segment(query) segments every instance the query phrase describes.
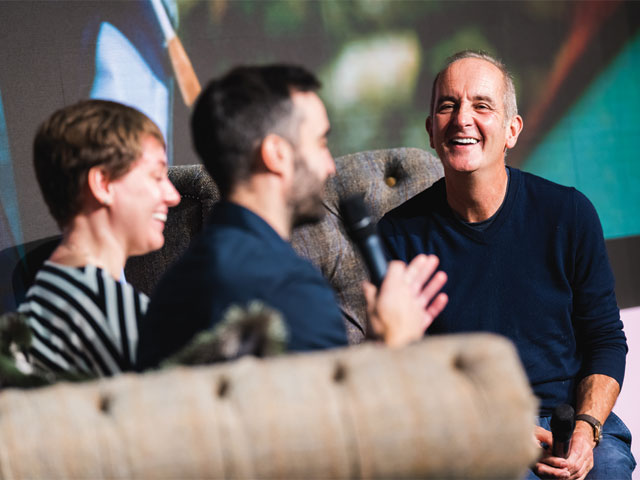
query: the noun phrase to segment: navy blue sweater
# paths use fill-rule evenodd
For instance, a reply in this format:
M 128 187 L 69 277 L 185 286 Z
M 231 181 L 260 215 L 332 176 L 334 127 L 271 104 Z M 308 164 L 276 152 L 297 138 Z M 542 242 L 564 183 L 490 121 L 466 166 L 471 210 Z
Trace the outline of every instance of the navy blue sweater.
M 440 257 L 441 267 L 450 276 L 445 289 L 450 298 L 448 306 L 429 328 L 428 334 L 485 331 L 503 334 L 515 343 L 533 389 L 541 402 L 541 415 L 548 414 L 558 403 L 574 402 L 576 383 L 589 374 L 606 374 L 622 385 L 627 347 L 614 291 L 614 280 L 606 252 L 601 225 L 594 208 L 587 198 L 575 189 L 558 185 L 539 177 L 510 168 L 509 188 L 502 207 L 489 227 L 482 231 L 473 228 L 456 218 L 447 203 L 444 179 L 389 213 L 379 222 L 379 230 L 391 257 L 408 261 L 420 253 L 434 253 Z

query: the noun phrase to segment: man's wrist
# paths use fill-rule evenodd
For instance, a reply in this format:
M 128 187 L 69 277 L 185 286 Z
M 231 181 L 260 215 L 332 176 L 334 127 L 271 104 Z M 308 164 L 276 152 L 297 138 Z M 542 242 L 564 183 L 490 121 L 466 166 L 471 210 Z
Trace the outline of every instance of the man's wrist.
M 576 430 L 579 430 L 589 436 L 594 447 L 598 445 L 602 437 L 602 425 L 596 418 L 589 415 L 584 414 L 580 414 L 576 416 Z
M 573 438 L 580 437 L 585 440 L 583 441 L 587 444 L 593 449 L 596 447 L 596 442 L 595 442 L 591 426 L 581 421 L 576 421 L 576 425 L 573 434 Z

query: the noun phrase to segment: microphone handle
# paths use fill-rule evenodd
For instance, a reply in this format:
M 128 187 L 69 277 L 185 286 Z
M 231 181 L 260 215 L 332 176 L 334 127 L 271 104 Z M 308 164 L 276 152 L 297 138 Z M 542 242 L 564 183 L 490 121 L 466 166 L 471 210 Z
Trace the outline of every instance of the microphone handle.
M 550 425 L 553 439 L 552 454 L 557 457 L 563 458 L 567 458 L 570 450 L 572 436 L 575 426 L 575 412 L 573 407 L 568 404 L 559 404 L 554 410 L 551 418 Z
M 558 441 L 554 438 L 553 442 L 552 451 L 553 456 L 563 458 L 567 458 L 569 453 L 571 441 L 570 439 L 566 441 Z
M 379 288 L 386 274 L 388 262 L 384 252 L 380 238 L 377 234 L 371 234 L 361 239 L 357 243 L 364 261 L 369 271 L 371 282 L 374 285 Z

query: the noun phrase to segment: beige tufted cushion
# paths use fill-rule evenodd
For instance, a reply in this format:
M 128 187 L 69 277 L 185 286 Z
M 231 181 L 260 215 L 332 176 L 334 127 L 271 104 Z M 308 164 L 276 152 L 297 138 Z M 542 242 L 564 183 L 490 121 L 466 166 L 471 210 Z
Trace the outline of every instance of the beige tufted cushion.
M 262 360 L 246 357 L 238 361 L 199 368 L 179 368 L 142 375 L 129 375 L 77 385 L 61 384 L 38 390 L 4 390 L 0 396 L 0 479 L 155 479 L 186 478 L 228 479 L 457 478 L 520 478 L 538 453 L 533 440 L 534 418 L 537 406 L 513 345 L 502 337 L 484 334 L 433 337 L 400 350 L 370 344 L 309 354 L 290 355 Z
M 438 158 L 423 150 L 414 148 L 398 148 L 394 149 L 361 152 L 336 158 L 337 175 L 328 182 L 325 199 L 326 217 L 318 224 L 297 229 L 292 235 L 292 244 L 299 254 L 310 259 L 330 282 L 336 293 L 344 315 L 350 344 L 364 341 L 367 332 L 366 319 L 366 306 L 361 287 L 362 281 L 368 278 L 365 268 L 350 242 L 343 227 L 338 207 L 340 199 L 355 193 L 365 192 L 365 201 L 376 221 L 389 211 L 428 187 L 443 175 L 442 166 Z

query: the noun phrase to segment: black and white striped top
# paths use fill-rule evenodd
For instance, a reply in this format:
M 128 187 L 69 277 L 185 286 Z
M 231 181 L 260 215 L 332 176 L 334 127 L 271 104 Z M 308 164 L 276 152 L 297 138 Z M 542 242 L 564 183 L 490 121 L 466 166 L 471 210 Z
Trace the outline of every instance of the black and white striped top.
M 19 311 L 27 314 L 29 324 L 33 334 L 29 357 L 36 371 L 81 373 L 93 376 L 107 376 L 133 369 L 137 352 L 138 336 L 138 322 L 147 310 L 149 300 L 146 295 L 136 292 L 130 284 L 116 281 L 107 271 L 92 265 L 77 268 L 65 266 L 47 261 L 36 275 L 34 285 L 28 290 L 25 302 L 19 306 Z

